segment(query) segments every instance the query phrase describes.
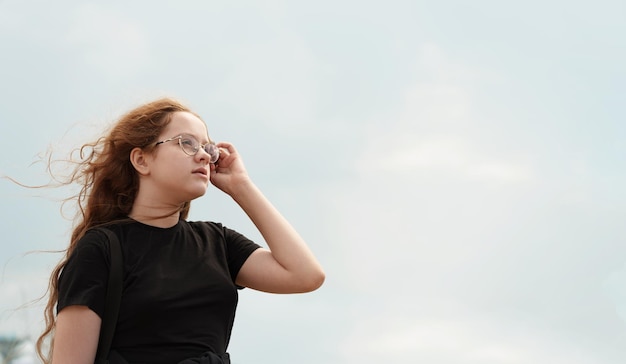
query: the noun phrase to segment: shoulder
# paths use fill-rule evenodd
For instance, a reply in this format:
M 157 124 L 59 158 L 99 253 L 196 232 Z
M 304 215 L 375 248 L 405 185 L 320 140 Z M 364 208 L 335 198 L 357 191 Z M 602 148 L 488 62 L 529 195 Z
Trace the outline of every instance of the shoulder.
M 221 223 L 217 222 L 205 221 L 194 221 L 190 222 L 185 222 L 189 229 L 193 230 L 197 233 L 204 236 L 221 238 L 227 241 L 237 240 L 245 238 L 242 234 L 232 229 L 227 227 Z
M 193 231 L 201 235 L 223 236 L 226 229 L 221 223 L 219 223 L 208 221 L 183 221 L 182 224 L 184 229 L 188 229 Z
M 83 237 L 79 239 L 76 245 L 75 251 L 96 250 L 101 250 L 108 249 L 108 237 L 100 227 L 96 229 L 91 229 L 86 232 Z
M 110 245 L 110 239 L 114 236 L 119 240 L 121 240 L 122 230 L 122 226 L 118 224 L 112 224 L 110 225 L 90 228 L 77 242 L 72 255 L 99 255 L 104 257 L 108 260 Z
M 185 220 L 181 221 L 184 225 L 188 226 L 194 229 L 218 229 L 218 230 L 223 228 L 223 226 L 221 223 L 209 221 L 183 221 Z

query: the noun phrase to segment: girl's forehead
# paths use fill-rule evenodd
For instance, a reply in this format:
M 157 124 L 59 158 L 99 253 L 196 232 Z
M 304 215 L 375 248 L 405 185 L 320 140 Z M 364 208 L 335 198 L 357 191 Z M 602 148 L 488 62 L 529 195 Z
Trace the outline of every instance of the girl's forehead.
M 202 120 L 193 114 L 188 112 L 175 112 L 172 116 L 171 120 L 163 132 L 169 134 L 178 134 L 183 133 L 190 134 L 201 139 L 207 138 L 208 132 L 206 125 Z

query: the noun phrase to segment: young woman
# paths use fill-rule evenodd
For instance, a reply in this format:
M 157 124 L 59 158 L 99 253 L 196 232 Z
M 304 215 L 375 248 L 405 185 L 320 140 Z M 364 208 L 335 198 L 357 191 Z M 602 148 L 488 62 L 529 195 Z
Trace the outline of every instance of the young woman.
M 77 197 L 80 213 L 64 258 L 53 271 L 50 282 L 50 297 L 45 311 L 46 329 L 38 341 L 38 351 L 47 364 L 93 364 L 96 354 L 109 270 L 109 243 L 105 236 L 89 229 L 103 226 L 116 234 L 120 241 L 124 263 L 123 293 L 112 349 L 130 363 L 173 364 L 184 361 L 198 363 L 209 357 L 218 362 L 228 363 L 227 349 L 237 303 L 237 289 L 244 287 L 272 293 L 293 293 L 313 291 L 322 285 L 325 277 L 322 268 L 301 237 L 264 196 L 247 175 L 242 159 L 233 145 L 226 142 L 213 143 L 209 137 L 205 123 L 185 106 L 172 99 L 162 99 L 138 107 L 122 117 L 107 135 L 94 143 L 83 146 L 76 170 L 68 183 L 78 183 L 82 188 Z M 209 183 L 229 195 L 247 214 L 266 241 L 268 248 L 262 248 L 242 235 L 218 223 L 186 221 L 191 201 L 205 194 Z M 51 355 L 43 355 L 44 341 L 52 335 Z

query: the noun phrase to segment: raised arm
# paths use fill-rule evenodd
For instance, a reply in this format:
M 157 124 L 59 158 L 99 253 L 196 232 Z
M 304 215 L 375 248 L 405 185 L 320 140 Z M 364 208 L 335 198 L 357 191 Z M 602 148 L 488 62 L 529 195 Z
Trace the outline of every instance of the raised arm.
M 234 199 L 238 203 L 258 229 L 270 249 L 258 249 L 246 260 L 237 277 L 237 284 L 261 291 L 276 293 L 299 293 L 313 291 L 321 286 L 325 278 L 324 271 L 315 257 L 299 234 L 262 193 L 247 175 L 243 163 L 234 146 L 228 143 L 218 143 L 221 150 L 219 163 L 215 166 L 211 166 L 211 182 Z

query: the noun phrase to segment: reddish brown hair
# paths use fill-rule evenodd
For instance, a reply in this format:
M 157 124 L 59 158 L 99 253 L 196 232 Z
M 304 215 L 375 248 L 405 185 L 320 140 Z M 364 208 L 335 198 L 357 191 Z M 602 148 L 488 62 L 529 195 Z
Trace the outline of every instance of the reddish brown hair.
M 63 184 L 77 184 L 81 187 L 79 193 L 67 200 L 76 200 L 78 211 L 76 223 L 71 236 L 70 243 L 62 259 L 52 272 L 48 288 L 49 298 L 44 312 L 46 327 L 37 341 L 37 351 L 44 363 L 49 363 L 51 359 L 52 344 L 46 356 L 44 352 L 44 341 L 53 334 L 56 323 L 54 309 L 58 299 L 58 279 L 70 256 L 75 249 L 78 242 L 90 228 L 128 218 L 139 188 L 139 178 L 130 160 L 130 151 L 138 146 L 148 152 L 153 149 L 158 137 L 171 120 L 172 113 L 181 111 L 192 112 L 176 100 L 164 98 L 140 106 L 122 116 L 107 135 L 94 142 L 83 145 L 78 151 L 79 159 L 71 162 L 76 164 L 73 171 Z M 189 201 L 180 207 L 180 219 L 186 219 L 189 209 Z

